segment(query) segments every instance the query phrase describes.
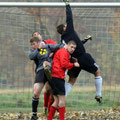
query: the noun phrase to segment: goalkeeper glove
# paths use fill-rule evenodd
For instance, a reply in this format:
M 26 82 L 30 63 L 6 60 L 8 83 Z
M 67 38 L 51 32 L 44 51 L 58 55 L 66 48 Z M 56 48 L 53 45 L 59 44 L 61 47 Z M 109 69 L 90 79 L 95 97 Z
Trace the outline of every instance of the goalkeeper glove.
M 66 5 L 69 5 L 69 0 L 63 0 L 63 3 L 64 1 Z
M 85 40 L 92 40 L 92 36 L 91 35 L 87 35 L 84 39 Z

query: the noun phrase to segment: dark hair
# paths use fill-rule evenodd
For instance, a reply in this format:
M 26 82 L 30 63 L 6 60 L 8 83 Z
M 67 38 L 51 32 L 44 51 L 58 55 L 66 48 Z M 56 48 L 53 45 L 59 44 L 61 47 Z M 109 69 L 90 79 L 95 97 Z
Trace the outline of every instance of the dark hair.
M 36 42 L 40 42 L 39 38 L 37 37 L 33 37 L 30 39 L 30 43 Z
M 65 29 L 63 29 L 65 25 L 63 24 L 57 26 L 57 31 L 59 34 L 63 34 L 64 30 Z
M 40 35 L 40 33 L 36 31 L 32 33 L 32 37 L 36 37 L 34 35 L 35 33 L 39 33 Z
M 71 45 L 69 44 L 77 45 L 75 41 L 73 40 L 71 40 L 66 44 Z

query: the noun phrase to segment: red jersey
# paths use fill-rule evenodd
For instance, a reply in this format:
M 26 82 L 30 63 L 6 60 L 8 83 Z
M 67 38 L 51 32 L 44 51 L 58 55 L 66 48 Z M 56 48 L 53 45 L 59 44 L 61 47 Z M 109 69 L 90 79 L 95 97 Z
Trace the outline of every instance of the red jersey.
M 58 50 L 57 50 L 54 55 L 53 61 L 52 72 L 52 77 L 55 77 L 63 79 L 65 78 L 65 72 L 67 68 L 68 70 L 72 68 L 74 66 L 73 63 L 70 63 L 70 54 L 66 49 L 62 48 Z
M 46 44 L 52 44 L 56 45 L 57 43 L 54 41 L 50 39 L 46 40 L 43 42 Z

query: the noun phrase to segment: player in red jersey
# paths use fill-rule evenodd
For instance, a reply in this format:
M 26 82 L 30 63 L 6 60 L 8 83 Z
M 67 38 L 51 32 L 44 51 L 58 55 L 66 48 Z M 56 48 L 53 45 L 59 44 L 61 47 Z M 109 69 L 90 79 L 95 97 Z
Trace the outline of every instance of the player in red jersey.
M 76 43 L 73 41 L 69 41 L 67 45 L 65 46 L 67 47 L 61 48 L 55 52 L 53 59 L 52 74 L 51 84 L 50 84 L 52 89 L 54 100 L 53 104 L 51 105 L 49 114 L 48 115 L 47 120 L 52 120 L 54 116 L 56 110 L 58 109 L 60 118 L 60 120 L 64 120 L 65 114 L 65 79 L 64 81 L 65 77 L 65 72 L 67 68 L 68 70 L 74 67 L 79 67 L 79 63 L 77 61 L 73 63 L 70 62 L 70 54 L 71 54 L 75 51 L 76 47 Z

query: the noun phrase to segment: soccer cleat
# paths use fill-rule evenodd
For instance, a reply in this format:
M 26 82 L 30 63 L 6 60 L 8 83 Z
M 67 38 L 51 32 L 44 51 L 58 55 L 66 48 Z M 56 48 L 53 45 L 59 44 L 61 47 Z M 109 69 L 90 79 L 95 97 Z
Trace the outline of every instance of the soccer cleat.
M 30 120 L 38 120 L 38 117 L 34 115 L 33 114 Z
M 95 97 L 95 98 L 97 102 L 102 103 L 102 97 L 96 96 Z
M 92 36 L 91 35 L 87 35 L 84 39 L 85 40 L 92 40 Z

